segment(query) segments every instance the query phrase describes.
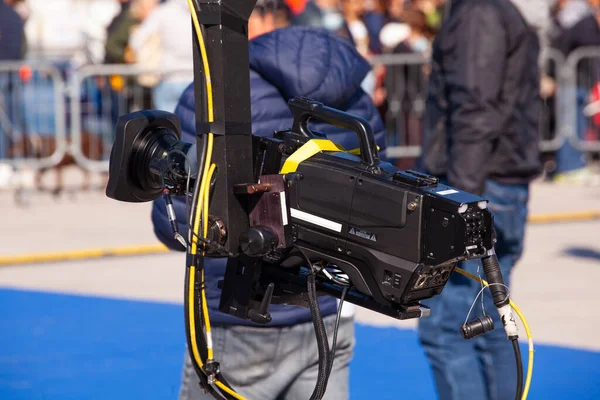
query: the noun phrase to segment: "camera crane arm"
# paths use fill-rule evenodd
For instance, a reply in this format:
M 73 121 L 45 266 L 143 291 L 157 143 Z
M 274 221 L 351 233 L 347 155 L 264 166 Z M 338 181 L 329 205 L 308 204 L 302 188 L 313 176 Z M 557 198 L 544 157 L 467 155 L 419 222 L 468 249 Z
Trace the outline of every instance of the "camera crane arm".
M 219 311 L 259 323 L 270 322 L 269 304 L 278 303 L 311 307 L 321 356 L 318 382 L 311 399 L 321 399 L 325 389 L 331 355 L 319 319 L 316 295 L 329 294 L 398 319 L 418 318 L 429 314 L 418 301 L 440 294 L 450 274 L 457 271 L 458 261 L 481 258 L 489 286 L 509 337 L 515 345 L 517 338 L 510 300 L 493 249 L 493 219 L 484 199 L 438 183 L 436 178 L 413 171 L 402 171 L 379 160 L 370 125 L 362 119 L 325 106 L 309 99 L 297 98 L 289 102 L 295 120 L 291 131 L 276 132 L 272 139 L 251 136 L 251 131 L 247 22 L 256 0 L 188 0 L 195 34 L 194 63 L 196 122 L 196 146 L 182 142 L 177 116 L 159 111 L 143 111 L 120 117 L 111 159 L 107 196 L 118 200 L 132 202 L 149 201 L 163 195 L 177 241 L 187 244 L 185 295 L 186 336 L 193 365 L 204 387 L 217 399 L 243 399 L 224 379 L 212 353 L 212 336 L 204 286 L 204 255 L 228 258 Z M 360 140 L 361 150 L 348 152 L 308 128 L 307 121 L 314 118 L 355 132 Z M 188 185 L 194 181 L 187 242 L 180 234 L 169 194 L 188 195 Z M 478 320 L 461 327 L 466 339 L 491 330 L 489 322 Z M 526 398 L 531 374 L 533 348 L 531 341 L 527 381 L 522 395 L 522 378 L 517 389 L 517 399 Z M 344 280 L 327 272 L 330 264 L 345 274 Z M 522 367 L 517 344 L 515 350 L 518 366 Z M 196 150 L 196 166 L 189 153 Z M 191 177 L 190 168 L 199 171 Z

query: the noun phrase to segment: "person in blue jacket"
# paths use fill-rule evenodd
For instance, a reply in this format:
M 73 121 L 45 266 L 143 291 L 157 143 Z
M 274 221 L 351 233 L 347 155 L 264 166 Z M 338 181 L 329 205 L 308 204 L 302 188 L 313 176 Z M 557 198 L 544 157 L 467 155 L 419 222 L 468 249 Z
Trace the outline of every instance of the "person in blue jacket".
M 370 98 L 359 86 L 371 68 L 369 63 L 361 57 L 350 42 L 324 29 L 309 27 L 290 27 L 262 34 L 249 42 L 251 91 L 252 135 L 269 136 L 276 130 L 290 129 L 292 125 L 292 116 L 286 101 L 296 96 L 305 96 L 364 118 L 372 125 L 382 155 L 385 148 L 385 137 L 383 123 Z M 304 400 L 309 398 L 316 382 L 318 367 L 318 354 L 310 310 L 300 307 L 277 305 L 271 306 L 272 322 L 267 325 L 259 325 L 218 312 L 220 293 L 216 283 L 223 278 L 227 260 L 210 258 L 205 261 L 205 278 L 209 311 L 212 325 L 215 358 L 220 362 L 223 375 L 239 393 L 249 399 L 269 399 Z M 348 367 L 354 343 L 352 316 L 341 319 L 333 367 L 325 399 L 348 399 Z M 183 141 L 195 142 L 194 84 L 184 91 L 175 112 L 181 120 Z M 153 203 L 152 219 L 157 237 L 172 250 L 184 251 L 183 247 L 174 239 L 163 201 L 158 200 Z M 200 388 L 187 353 L 179 399 L 210 399 Z M 353 133 L 315 122 L 314 129 L 326 134 L 328 138 L 348 149 L 359 147 L 357 136 Z M 337 308 L 336 298 L 326 297 L 320 299 L 320 307 L 329 336 L 330 344 Z M 173 199 L 180 230 L 185 237 L 187 230 L 187 222 L 184 199 Z M 271 9 L 255 10 L 251 18 L 263 18 Z M 259 25 L 262 33 L 268 20 Z M 249 27 L 255 26 L 254 21 L 249 22 Z M 249 28 L 249 37 L 254 35 Z

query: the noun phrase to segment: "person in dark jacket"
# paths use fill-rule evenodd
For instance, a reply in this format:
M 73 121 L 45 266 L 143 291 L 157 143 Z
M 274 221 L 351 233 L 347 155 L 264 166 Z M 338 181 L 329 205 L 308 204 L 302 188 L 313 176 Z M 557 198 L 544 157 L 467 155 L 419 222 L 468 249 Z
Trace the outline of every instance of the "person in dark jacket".
M 0 0 L 0 61 L 11 61 L 23 59 L 25 53 L 26 43 L 24 28 L 24 22 L 20 15 L 8 4 L 4 0 Z
M 276 130 L 290 129 L 293 117 L 286 102 L 296 96 L 310 97 L 325 104 L 363 117 L 372 124 L 378 146 L 385 151 L 385 136 L 382 122 L 370 99 L 359 86 L 370 69 L 368 62 L 361 57 L 350 42 L 324 29 L 309 27 L 289 27 L 271 32 L 255 38 L 249 43 L 252 116 L 252 135 L 269 136 Z M 271 306 L 272 322 L 265 327 L 218 312 L 220 293 L 216 283 L 223 278 L 227 261 L 221 259 L 206 259 L 205 266 L 207 297 L 213 329 L 215 352 L 225 378 L 248 399 L 309 399 L 316 382 L 318 367 L 318 357 L 310 310 L 298 307 L 277 305 Z M 348 364 L 352 354 L 353 342 L 353 321 L 351 317 L 341 319 L 333 369 L 325 399 L 344 399 L 348 397 Z M 176 112 L 181 121 L 184 141 L 195 142 L 194 86 L 189 86 L 181 97 Z M 153 203 L 152 219 L 157 237 L 171 249 L 183 251 L 182 246 L 174 240 L 163 201 Z M 329 139 L 349 149 L 360 146 L 356 135 L 335 127 L 315 122 L 314 129 L 326 134 Z M 187 356 L 179 399 L 205 399 L 201 393 L 196 375 Z M 320 307 L 328 332 L 332 334 L 337 304 L 335 298 L 325 297 L 320 300 Z M 179 228 L 185 236 L 187 229 L 185 202 L 181 199 L 174 199 Z M 258 18 L 256 9 L 251 18 Z
M 431 73 L 422 141 L 423 148 L 422 169 L 439 177 L 451 186 L 485 197 L 493 214 L 497 239 L 495 246 L 505 283 L 510 285 L 510 273 L 522 253 L 530 182 L 541 170 L 538 134 L 538 118 L 540 109 L 538 60 L 539 42 L 536 32 L 526 21 L 510 0 L 458 0 L 452 2 L 450 14 L 434 42 Z M 488 290 L 483 293 L 485 309 L 494 320 L 495 330 L 471 340 L 461 338 L 460 329 L 475 298 L 481 288 L 481 284 L 454 273 L 441 294 L 425 303 L 432 308 L 431 316 L 420 321 L 419 335 L 432 367 L 439 397 L 444 400 L 478 399 L 501 400 L 515 398 L 516 374 L 513 351 Z M 460 266 L 474 274 L 479 274 L 478 262 L 466 262 Z

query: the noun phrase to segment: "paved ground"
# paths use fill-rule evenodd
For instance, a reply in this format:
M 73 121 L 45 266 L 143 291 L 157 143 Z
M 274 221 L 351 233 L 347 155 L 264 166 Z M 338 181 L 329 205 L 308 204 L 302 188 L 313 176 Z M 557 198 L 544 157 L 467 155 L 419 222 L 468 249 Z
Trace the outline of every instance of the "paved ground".
M 537 340 L 548 343 L 600 350 L 600 338 L 596 333 L 600 327 L 600 299 L 596 290 L 600 277 L 600 220 L 583 222 L 529 225 L 527 234 L 525 254 L 514 274 L 513 297 L 527 315 Z M 29 207 L 15 207 L 11 193 L 0 193 L 0 201 L 7 206 L 0 209 L 0 215 L 4 228 L 2 255 L 157 243 L 152 231 L 149 204 L 126 204 L 107 199 L 101 192 L 81 193 L 74 196 L 68 195 L 56 199 L 47 194 L 33 195 Z M 182 265 L 183 259 L 181 254 L 158 255 L 21 266 L 0 267 L 0 286 L 23 288 L 179 303 L 181 299 Z M 533 214 L 591 209 L 600 209 L 600 187 L 558 186 L 537 182 L 532 189 L 530 208 Z M 368 324 L 380 326 L 393 325 L 409 328 L 414 327 L 414 321 L 401 322 L 359 309 L 358 319 Z M 562 324 L 568 324 L 569 330 L 561 329 Z
M 176 397 L 183 344 L 183 327 L 181 320 L 183 254 L 167 253 L 159 255 L 113 258 L 36 265 L 0 266 L 0 318 L 4 323 L 0 338 L 0 398 L 21 399 L 78 399 L 133 398 L 160 399 Z M 600 220 L 586 222 L 537 224 L 528 226 L 525 254 L 514 274 L 513 297 L 528 318 L 538 347 L 531 399 L 594 399 L 600 397 L 600 336 L 600 299 L 596 291 L 600 278 Z M 79 193 L 56 199 L 47 194 L 32 196 L 28 207 L 16 207 L 12 193 L 0 191 L 0 219 L 3 225 L 1 256 L 32 253 L 157 243 L 152 231 L 149 204 L 126 204 L 109 200 L 100 192 Z M 357 345 L 351 369 L 351 399 L 398 399 L 398 382 L 412 382 L 401 392 L 410 399 L 433 399 L 435 395 L 427 364 L 416 338 L 414 321 L 402 323 L 359 308 L 356 331 Z M 600 209 L 600 187 L 583 188 L 536 183 L 532 189 L 531 212 L 535 214 Z M 72 172 L 67 181 L 75 182 L 76 174 Z M 381 343 L 387 343 L 386 351 L 381 352 Z

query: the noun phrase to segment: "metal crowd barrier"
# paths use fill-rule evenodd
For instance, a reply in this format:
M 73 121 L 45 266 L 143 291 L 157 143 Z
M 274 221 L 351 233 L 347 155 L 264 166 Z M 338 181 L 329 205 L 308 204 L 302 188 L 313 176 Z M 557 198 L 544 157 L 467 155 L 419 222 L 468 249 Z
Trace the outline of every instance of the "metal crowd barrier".
M 41 64 L 13 63 L 0 63 L 0 163 L 8 162 L 12 165 L 26 164 L 34 168 L 47 168 L 59 164 L 66 153 L 70 153 L 79 166 L 94 172 L 108 171 L 108 160 L 114 139 L 114 127 L 120 115 L 137 110 L 156 107 L 152 87 L 172 74 L 189 74 L 191 79 L 191 71 L 172 71 L 166 74 L 132 65 L 89 65 L 74 72 L 67 84 L 64 75 L 57 67 Z M 557 91 L 544 99 L 540 117 L 540 148 L 544 151 L 557 151 L 567 140 L 574 148 L 584 151 L 600 151 L 600 78 L 600 48 L 585 48 L 574 51 L 566 61 L 558 51 L 549 50 L 545 72 L 555 79 Z M 421 154 L 420 139 L 426 101 L 429 61 L 417 54 L 380 55 L 371 60 L 375 70 L 380 67 L 385 69 L 385 81 L 386 101 L 381 106 L 389 144 L 387 156 L 392 159 L 413 159 Z M 595 87 L 599 93 L 596 101 L 590 101 L 588 97 Z
M 153 88 L 164 79 L 177 75 L 189 75 L 189 79 L 183 81 L 184 87 L 192 81 L 193 71 L 170 71 L 166 73 L 133 65 L 89 65 L 78 70 L 74 75 L 71 81 L 71 113 L 73 117 L 71 129 L 72 135 L 71 152 L 77 163 L 85 169 L 96 172 L 108 172 L 108 161 L 114 138 L 115 126 L 120 115 L 143 109 L 161 108 L 156 106 L 156 99 L 153 99 Z
M 565 88 L 564 99 L 565 107 L 563 111 L 565 117 L 563 134 L 565 138 L 573 148 L 579 151 L 592 152 L 600 152 L 600 47 L 584 47 L 573 51 L 566 60 L 562 76 Z
M 385 154 L 389 158 L 414 158 L 420 156 L 421 152 L 420 139 L 427 89 L 427 67 L 429 63 L 428 59 L 419 54 L 391 54 L 374 57 L 371 62 L 376 71 L 379 66 L 385 67 L 384 89 L 386 93 L 386 100 L 383 106 L 384 110 L 383 117 L 386 130 L 388 147 Z
M 67 149 L 66 134 L 66 116 L 65 108 L 66 96 L 64 79 L 62 73 L 57 67 L 47 64 L 33 64 L 22 62 L 2 62 L 0 66 L 0 163 L 7 163 L 16 168 L 25 167 L 35 169 L 49 168 L 61 162 Z
M 559 98 L 563 90 L 563 86 L 561 76 L 564 70 L 565 60 L 561 52 L 555 49 L 548 49 L 543 70 L 545 76 L 553 81 L 555 86 L 554 92 L 550 94 L 546 97 L 542 97 L 542 106 L 540 112 L 539 130 L 540 136 L 540 150 L 544 152 L 556 151 L 564 144 L 564 133 L 565 125 L 562 118 L 561 107 L 562 105 Z

